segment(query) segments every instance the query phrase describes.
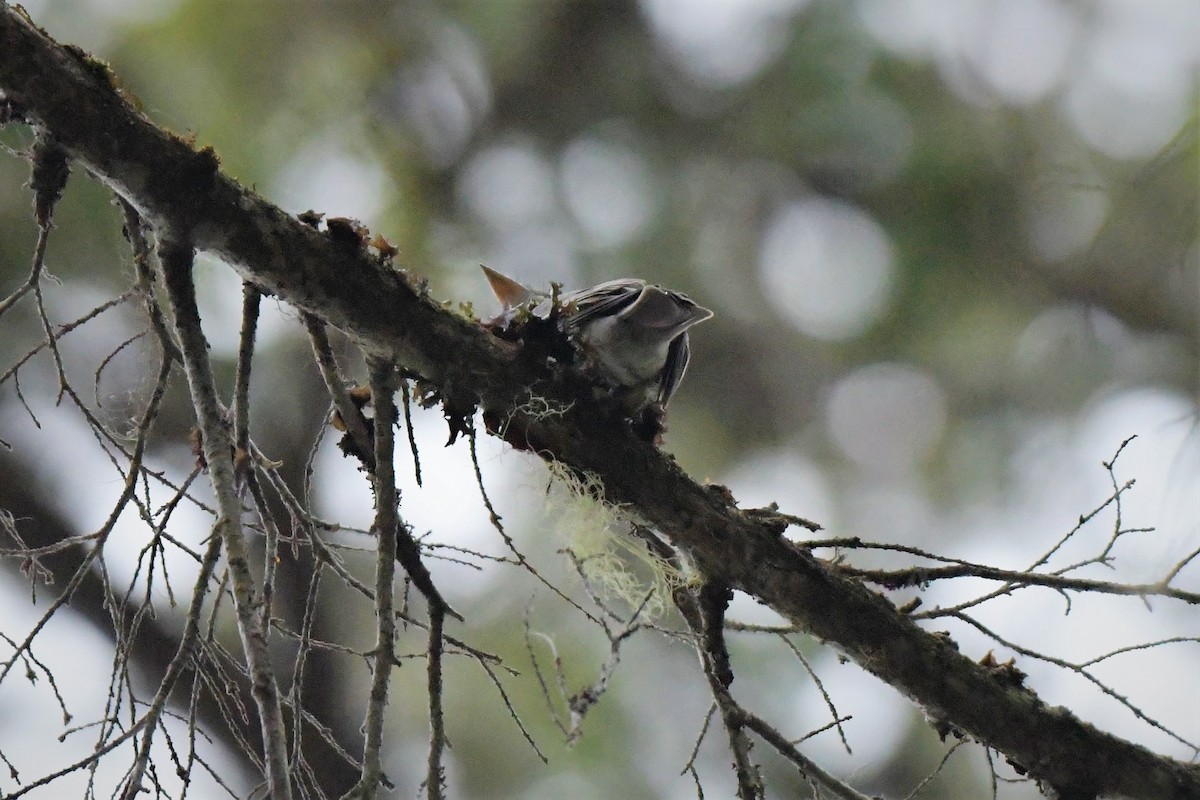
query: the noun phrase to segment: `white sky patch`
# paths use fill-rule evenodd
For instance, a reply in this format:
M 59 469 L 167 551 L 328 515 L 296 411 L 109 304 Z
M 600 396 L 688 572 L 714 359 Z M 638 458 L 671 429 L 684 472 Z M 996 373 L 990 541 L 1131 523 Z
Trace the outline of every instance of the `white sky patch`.
M 490 524 L 471 463 L 468 440 L 460 436 L 456 445 L 445 446 L 448 430 L 444 419 L 437 412 L 414 409 L 413 419 L 421 460 L 423 486 L 417 487 L 406 433 L 402 428 L 396 432 L 395 468 L 400 497 L 400 513 L 418 538 L 430 533 L 429 541 L 497 556 L 509 555 L 499 534 Z M 508 532 L 513 535 L 524 530 L 531 515 L 541 511 L 544 498 L 536 494 L 531 476 L 543 472 L 540 461 L 516 451 L 500 439 L 480 433 L 477 446 L 486 489 Z M 314 503 L 321 518 L 351 527 L 369 529 L 374 515 L 374 500 L 367 477 L 335 446 L 335 436 L 328 436 L 315 460 Z M 477 598 L 508 577 L 508 571 L 485 563 L 482 573 L 427 557 L 425 562 L 452 606 L 465 592 Z M 356 547 L 374 548 L 373 538 L 348 533 L 341 540 Z M 466 560 L 478 563 L 478 559 L 467 556 Z M 451 551 L 438 551 L 453 557 Z
M 95 728 L 85 727 L 58 741 L 68 728 L 81 726 L 104 716 L 113 654 L 112 642 L 67 606 L 58 610 L 34 642 L 33 651 L 39 661 L 51 670 L 73 719 L 65 724 L 45 674 L 36 667 L 37 682 L 26 681 L 20 663 L 0 687 L 0 714 L 8 724 L 0 726 L 0 747 L 25 784 L 92 754 L 96 743 Z M 34 797 L 85 797 L 91 789 L 106 795 L 125 778 L 130 759 L 118 752 L 101 759 L 94 775 L 85 769 L 66 776 L 29 796 Z M 28 590 L 10 582 L 0 583 L 0 608 L 4 608 L 6 633 L 20 639 L 35 626 L 45 606 L 31 607 Z M 197 750 L 226 780 L 235 781 L 234 762 L 226 750 L 197 735 Z M 202 797 L 224 796 L 204 769 L 193 770 L 189 790 Z M 187 741 L 186 722 L 167 714 L 161 721 L 176 743 Z M 171 763 L 164 736 L 156 735 L 151 757 L 157 764 Z M 159 775 L 167 791 L 174 794 L 181 788 L 172 769 Z M 45 599 L 57 593 L 43 589 L 39 595 Z M 17 785 L 8 779 L 5 786 L 16 789 Z M 140 697 L 145 700 L 149 694 L 143 690 Z
M 195 286 L 203 320 L 203 329 L 213 356 L 235 359 L 239 350 L 243 299 L 243 280 L 229 265 L 212 255 L 202 252 L 196 254 Z M 292 307 L 273 297 L 263 297 L 260 303 L 260 313 L 257 325 L 256 351 L 268 352 L 286 339 L 302 335 L 303 330 L 297 313 Z

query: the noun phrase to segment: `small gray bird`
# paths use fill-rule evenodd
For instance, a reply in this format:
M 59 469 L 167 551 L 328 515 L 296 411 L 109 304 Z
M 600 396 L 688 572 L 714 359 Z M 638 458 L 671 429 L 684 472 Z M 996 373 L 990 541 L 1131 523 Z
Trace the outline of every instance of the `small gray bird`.
M 713 316 L 713 312 L 700 306 L 681 293 L 635 279 L 618 279 L 560 296 L 563 329 L 591 366 L 618 389 L 624 406 L 632 413 L 658 402 L 664 408 L 678 387 L 689 361 L 688 328 Z M 533 290 L 504 275 L 484 266 L 484 270 L 493 291 L 503 306 L 501 319 L 507 321 L 523 308 L 539 316 L 545 316 L 537 311 L 551 295 Z

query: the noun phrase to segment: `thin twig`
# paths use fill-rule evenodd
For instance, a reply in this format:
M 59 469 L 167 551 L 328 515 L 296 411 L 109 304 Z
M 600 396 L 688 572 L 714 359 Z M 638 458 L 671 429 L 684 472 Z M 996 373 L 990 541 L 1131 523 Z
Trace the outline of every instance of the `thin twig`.
M 386 362 L 372 361 L 370 365 L 370 385 L 375 398 L 374 455 L 375 468 L 373 476 L 376 511 L 373 529 L 378 541 L 375 569 L 376 642 L 372 654 L 373 676 L 364 726 L 365 734 L 362 771 L 358 784 L 345 797 L 374 798 L 382 774 L 381 763 L 385 709 L 387 704 L 389 680 L 395 653 L 394 583 L 397 554 L 397 538 L 400 525 L 394 470 L 394 428 L 397 415 L 393 397 L 395 385 L 394 368 Z
M 372 456 L 373 450 L 372 437 L 366 425 L 362 414 L 351 398 L 336 362 L 326 331 L 325 323 L 314 315 L 305 313 L 302 318 L 310 339 L 311 346 L 323 379 L 337 409 L 341 419 L 363 459 L 368 470 L 373 469 Z
M 192 280 L 193 251 L 190 243 L 166 240 L 159 243 L 159 255 L 165 283 L 173 310 L 189 385 L 203 441 L 204 455 L 218 503 L 219 514 L 214 529 L 224 541 L 234 593 L 239 632 L 252 678 L 252 693 L 258 707 L 269 796 L 274 800 L 291 800 L 291 787 L 287 759 L 287 740 L 275 675 L 270 662 L 268 643 L 258 618 L 265 612 L 251 572 L 241 522 L 241 505 L 237 495 L 231 440 L 214 382 Z
M 134 800 L 143 790 L 142 777 L 149 763 L 152 739 L 168 700 L 185 667 L 191 662 L 199 638 L 201 613 L 221 548 L 221 538 L 214 536 L 210 541 L 194 585 L 193 595 L 179 644 L 175 653 L 143 718 L 145 722 L 143 736 L 133 768 L 125 784 L 123 800 Z
M 443 715 L 443 677 L 442 658 L 444 646 L 443 627 L 446 612 L 439 605 L 430 605 L 429 612 L 428 659 L 427 669 L 430 728 L 430 742 L 425 783 L 426 795 L 429 800 L 442 800 L 444 785 L 443 753 L 447 745 Z

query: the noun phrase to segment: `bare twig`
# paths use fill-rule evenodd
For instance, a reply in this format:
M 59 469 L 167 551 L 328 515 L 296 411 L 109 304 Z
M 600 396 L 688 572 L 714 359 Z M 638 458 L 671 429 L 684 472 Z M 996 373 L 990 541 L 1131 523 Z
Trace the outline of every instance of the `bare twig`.
M 373 468 L 373 451 L 372 436 L 367 427 L 362 414 L 351 398 L 336 362 L 323 321 L 311 314 L 304 314 L 303 319 L 319 369 L 342 421 L 369 469 Z
M 52 224 L 52 214 L 69 177 L 70 167 L 67 153 L 54 139 L 53 135 L 45 129 L 38 129 L 30 155 L 32 170 L 30 185 L 35 194 L 35 217 L 39 230 L 31 271 L 25 283 L 0 302 L 0 316 L 17 303 L 24 295 L 38 287 L 43 273 L 45 253 Z M 47 345 L 54 347 L 54 336 L 48 332 Z
M 142 778 L 149 763 L 152 738 L 171 694 L 184 669 L 191 662 L 199 638 L 201 613 L 221 548 L 221 538 L 213 536 L 210 540 L 201 568 L 195 582 L 193 595 L 178 648 L 168 667 L 156 693 L 143 717 L 142 738 L 135 763 L 126 781 L 123 796 L 124 800 L 133 800 L 143 791 Z
M 697 637 L 697 650 L 716 705 L 720 712 L 733 758 L 739 800 L 758 800 L 765 797 L 765 787 L 760 769 L 753 761 L 751 755 L 752 745 L 744 733 L 745 713 L 733 698 L 729 688 L 734 679 L 728 651 L 724 638 L 724 614 L 733 595 L 727 586 L 711 581 L 701 587 L 695 596 L 693 612 L 684 614 Z
M 444 608 L 435 604 L 429 610 L 428 657 L 427 671 L 430 726 L 430 742 L 424 786 L 429 800 L 439 800 L 443 798 L 444 781 L 443 754 L 447 744 L 443 715 L 443 677 L 442 658 L 444 646 L 443 627 L 445 613 Z
M 821 767 L 815 762 L 801 753 L 782 735 L 773 727 L 757 716 L 748 712 L 743 712 L 744 716 L 742 721 L 745 726 L 760 736 L 786 758 L 797 766 L 803 775 L 820 788 L 843 800 L 877 800 L 859 792 Z
M 927 776 L 904 797 L 904 800 L 913 800 L 942 770 L 953 754 L 962 746 L 967 743 L 964 741 L 959 741 L 950 746 L 939 762 Z
M 258 707 L 263 740 L 269 796 L 274 800 L 290 800 L 291 789 L 287 760 L 286 734 L 275 676 L 269 660 L 268 644 L 258 617 L 265 612 L 250 569 L 241 523 L 241 505 L 237 495 L 231 440 L 215 387 L 192 282 L 193 249 L 190 243 L 167 239 L 159 243 L 159 255 L 166 287 L 172 305 L 189 385 L 203 440 L 204 455 L 218 502 L 219 513 L 214 530 L 224 541 L 234 591 L 239 630 L 252 678 L 252 692 Z
M 372 655 L 373 676 L 364 728 L 366 732 L 361 776 L 358 784 L 346 794 L 346 798 L 373 798 L 382 775 L 381 756 L 385 709 L 387 704 L 389 680 L 395 657 L 394 579 L 397 556 L 397 536 L 401 524 L 398 513 L 399 500 L 395 484 L 394 467 L 394 428 L 397 414 L 393 396 L 395 385 L 395 369 L 390 363 L 374 361 L 370 365 L 370 384 L 375 400 L 374 444 L 373 449 L 375 469 L 373 475 L 376 511 L 373 529 L 378 541 L 375 574 L 376 641 Z
M 401 381 L 402 406 L 404 414 L 404 422 L 411 454 L 413 458 L 414 478 L 418 487 L 423 486 L 420 456 L 415 436 L 415 431 L 412 423 L 411 394 L 408 381 Z

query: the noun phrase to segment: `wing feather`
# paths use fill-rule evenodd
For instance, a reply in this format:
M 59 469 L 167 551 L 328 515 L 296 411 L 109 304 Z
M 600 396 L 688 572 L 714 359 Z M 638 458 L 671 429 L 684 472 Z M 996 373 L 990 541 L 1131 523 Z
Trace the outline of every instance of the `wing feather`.
M 660 376 L 659 382 L 658 401 L 665 407 L 681 382 L 690 359 L 690 349 L 688 333 L 684 332 L 674 339 L 669 346 L 667 359 Z
M 563 319 L 569 327 L 578 329 L 592 320 L 606 316 L 614 315 L 635 302 L 645 284 L 642 280 L 631 279 L 618 279 L 567 295 L 563 299 L 565 303 L 574 305 L 575 311 Z

